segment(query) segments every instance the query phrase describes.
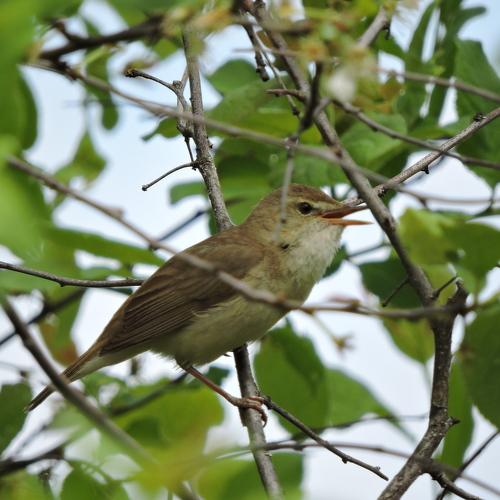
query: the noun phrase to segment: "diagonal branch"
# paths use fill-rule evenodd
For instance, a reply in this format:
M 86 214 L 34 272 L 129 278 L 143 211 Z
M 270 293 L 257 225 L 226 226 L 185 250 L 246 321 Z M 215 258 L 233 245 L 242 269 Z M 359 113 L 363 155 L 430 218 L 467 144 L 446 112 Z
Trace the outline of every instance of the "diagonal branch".
M 68 384 L 67 380 L 64 379 L 53 366 L 33 338 L 26 325 L 21 319 L 11 304 L 6 300 L 3 305 L 4 310 L 22 341 L 25 347 L 32 355 L 49 378 L 54 386 L 64 397 L 69 402 L 73 405 L 95 425 L 121 447 L 141 462 L 146 462 L 151 463 L 153 459 L 138 443 L 110 420 L 97 408 L 88 402 L 81 392 Z
M 413 454 L 393 480 L 389 484 L 380 497 L 384 500 L 400 497 L 424 470 L 420 461 L 416 457 L 431 458 L 453 421 L 448 415 L 448 391 L 449 369 L 451 358 L 451 336 L 455 313 L 440 317 L 429 318 L 429 323 L 434 334 L 435 346 L 435 354 L 430 416 L 427 430 L 417 446 Z M 424 306 L 431 306 L 434 300 L 433 287 L 422 269 L 412 262 L 398 235 L 394 219 L 366 178 L 341 143 L 325 112 L 315 115 L 315 123 L 326 145 L 340 158 L 339 162 L 346 175 L 370 209 L 375 218 L 387 236 L 406 271 L 409 282 L 416 292 Z M 284 64 L 297 89 L 307 96 L 310 92 L 310 87 L 300 67 L 292 56 L 282 55 Z M 284 39 L 281 35 L 268 30 L 266 34 L 276 49 L 284 54 L 288 48 Z M 268 19 L 268 14 L 262 1 L 256 0 L 253 14 L 259 22 Z M 450 302 L 463 305 L 467 295 L 460 284 Z M 439 155 L 443 153 L 433 153 Z

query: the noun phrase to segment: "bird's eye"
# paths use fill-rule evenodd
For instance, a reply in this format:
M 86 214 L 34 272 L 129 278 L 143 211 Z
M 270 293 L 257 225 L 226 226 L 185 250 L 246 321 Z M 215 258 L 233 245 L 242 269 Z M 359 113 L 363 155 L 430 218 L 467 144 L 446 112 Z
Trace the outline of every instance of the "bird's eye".
M 297 205 L 297 207 L 298 209 L 301 214 L 306 215 L 311 213 L 313 209 L 312 205 L 306 202 L 302 202 Z

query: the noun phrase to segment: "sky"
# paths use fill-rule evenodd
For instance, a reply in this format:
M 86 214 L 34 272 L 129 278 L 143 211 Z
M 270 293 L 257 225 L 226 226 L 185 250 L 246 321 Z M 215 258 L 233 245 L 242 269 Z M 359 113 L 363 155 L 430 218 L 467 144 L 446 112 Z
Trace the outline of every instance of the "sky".
M 100 153 L 109 160 L 106 170 L 89 192 L 92 197 L 112 206 L 126 206 L 126 217 L 150 234 L 158 236 L 207 204 L 202 198 L 191 198 L 172 206 L 168 203 L 168 187 L 180 182 L 198 179 L 197 174 L 186 168 L 144 193 L 140 186 L 173 167 L 189 161 L 183 140 L 155 138 L 146 143 L 140 138 L 156 127 L 156 120 L 137 108 L 123 104 L 119 124 L 111 133 L 93 125 L 91 132 Z M 396 350 L 376 319 L 355 316 L 321 313 L 320 320 L 336 335 L 351 335 L 353 349 L 341 354 L 314 320 L 293 312 L 291 318 L 298 331 L 312 340 L 326 365 L 344 370 L 370 387 L 378 398 L 397 413 L 404 415 L 420 415 L 428 411 L 429 371 L 423 376 L 422 367 L 410 361 Z M 29 69 L 26 73 L 39 105 L 39 139 L 27 156 L 30 160 L 52 172 L 70 160 L 87 122 L 96 122 L 96 108 L 82 113 L 80 105 L 83 95 L 78 86 L 52 73 Z M 327 451 L 313 450 L 307 453 L 304 487 L 308 499 L 320 500 L 332 498 L 332 487 L 340 500 L 374 498 L 383 487 L 381 480 L 352 465 L 345 465 Z M 92 343 L 123 299 L 119 294 L 104 290 L 92 290 L 87 293 L 73 331 L 77 346 L 82 351 Z M 485 184 L 450 158 L 418 185 L 423 192 L 460 197 L 488 197 Z M 141 243 L 136 238 L 114 222 L 76 202 L 67 201 L 57 215 L 61 224 L 99 232 L 126 241 Z M 332 440 L 377 444 L 401 450 L 411 450 L 411 444 L 389 425 L 373 422 L 342 431 L 330 431 L 325 437 Z M 483 2 L 466 2 L 470 6 L 479 4 L 488 6 L 488 13 L 469 23 L 462 33 L 463 37 L 481 40 L 490 61 L 498 63 L 500 1 L 490 0 Z M 365 303 L 371 300 L 361 286 L 361 278 L 355 267 L 345 263 L 333 278 L 325 280 L 313 290 L 309 302 L 318 302 L 334 295 L 357 297 Z M 120 73 L 125 62 L 144 52 L 140 44 L 133 43 L 126 55 L 115 58 L 111 70 L 117 86 L 134 94 L 169 104 L 175 104 L 174 98 L 161 87 L 148 82 L 121 78 Z M 235 57 L 235 50 L 249 46 L 240 29 L 231 28 L 210 38 L 202 61 L 204 70 L 213 71 L 229 57 Z M 246 431 L 241 427 L 237 411 L 227 406 L 225 422 L 210 434 L 208 447 L 223 442 L 247 443 Z M 495 484 L 498 466 L 490 457 L 500 456 L 500 439 L 468 470 L 471 475 Z M 347 230 L 344 237 L 348 250 L 354 251 L 368 247 L 380 241 L 380 230 L 374 225 L 361 230 Z M 121 28 L 120 21 L 100 2 L 92 0 L 86 3 L 85 12 L 108 32 Z M 201 219 L 187 229 L 168 242 L 179 250 L 208 237 L 206 221 Z M 147 380 L 176 373 L 173 364 L 146 353 L 142 373 Z M 183 57 L 179 54 L 153 69 L 155 75 L 167 81 L 181 78 L 184 67 Z M 16 339 L 0 351 L 0 362 L 16 360 L 20 365 L 33 367 L 34 363 Z M 408 39 L 417 20 L 417 12 L 413 11 L 393 20 L 392 33 L 403 43 Z M 400 459 L 355 451 L 355 456 L 381 466 L 386 474 L 393 475 L 403 463 Z M 429 493 L 437 491 L 428 478 L 420 478 L 405 497 L 410 500 L 432 498 Z M 35 421 L 49 418 L 54 398 L 29 418 L 26 432 L 35 427 Z M 473 443 L 478 444 L 492 431 L 492 427 L 478 416 Z M 225 387 L 234 394 L 238 393 L 232 359 L 222 359 L 216 364 L 230 368 L 232 373 Z M 272 415 L 265 432 L 270 440 L 285 436 Z M 415 203 L 410 197 L 403 197 L 391 207 L 396 216 Z M 25 318 L 37 310 L 38 302 L 28 299 L 19 299 Z M 205 81 L 203 88 L 205 104 L 211 106 L 217 102 L 218 96 Z M 420 436 L 425 428 L 424 422 L 409 422 L 409 427 L 415 436 Z M 0 365 L 0 382 L 14 380 L 14 374 Z M 78 258 L 85 264 L 96 263 L 95 259 L 81 253 Z M 0 333 L 10 330 L 7 321 L 0 315 Z M 124 364 L 109 369 L 114 373 L 127 373 Z M 41 449 L 49 445 L 48 441 L 35 443 L 30 450 Z M 9 254 L 0 248 L 0 256 L 7 261 Z M 148 275 L 153 269 L 144 266 L 141 271 Z M 46 379 L 41 372 L 37 378 L 41 383 Z M 393 63 L 388 57 L 384 64 L 392 67 Z M 450 111 L 444 120 L 454 119 Z M 245 57 L 244 53 L 238 52 L 236 57 Z M 461 483 L 472 491 L 469 483 Z M 460 338 L 460 327 L 455 342 Z

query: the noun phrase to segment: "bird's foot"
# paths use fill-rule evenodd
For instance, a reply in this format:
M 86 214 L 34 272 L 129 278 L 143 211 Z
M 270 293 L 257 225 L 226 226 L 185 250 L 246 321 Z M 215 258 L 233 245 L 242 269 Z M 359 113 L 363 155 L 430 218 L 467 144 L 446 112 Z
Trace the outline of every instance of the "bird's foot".
M 259 396 L 237 397 L 228 394 L 226 398 L 228 402 L 241 409 L 252 409 L 259 412 L 264 426 L 267 424 L 268 417 L 263 407 L 266 401 L 265 397 Z

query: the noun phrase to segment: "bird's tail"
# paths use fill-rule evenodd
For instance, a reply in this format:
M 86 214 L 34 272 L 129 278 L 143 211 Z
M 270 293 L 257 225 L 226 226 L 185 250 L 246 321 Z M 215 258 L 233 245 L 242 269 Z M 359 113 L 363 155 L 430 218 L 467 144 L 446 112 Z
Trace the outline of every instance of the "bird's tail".
M 91 368 L 89 362 L 96 357 L 96 350 L 94 345 L 63 371 L 61 375 L 70 382 L 76 381 L 85 375 L 93 371 L 98 368 Z M 29 404 L 25 408 L 25 412 L 30 412 L 44 402 L 46 398 L 54 392 L 54 387 L 50 384 L 45 387 L 39 394 L 35 396 Z

